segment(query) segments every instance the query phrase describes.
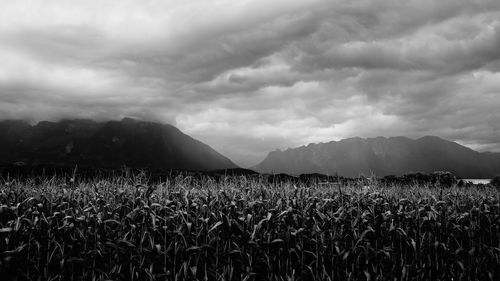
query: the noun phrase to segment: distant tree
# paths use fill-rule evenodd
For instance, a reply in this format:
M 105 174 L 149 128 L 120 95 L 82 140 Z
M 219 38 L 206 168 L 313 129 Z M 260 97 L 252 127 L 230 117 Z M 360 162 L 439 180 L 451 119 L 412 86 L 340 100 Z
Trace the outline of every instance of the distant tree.
M 451 172 L 443 171 L 437 171 L 432 174 L 433 182 L 437 185 L 445 187 L 450 187 L 456 184 L 457 184 L 457 179 Z
M 382 182 L 387 185 L 390 185 L 398 183 L 399 179 L 397 176 L 393 175 L 387 175 L 382 178 Z
M 430 175 L 419 172 L 414 172 L 416 173 L 408 173 L 404 175 L 403 175 L 402 179 L 405 184 L 410 184 L 423 185 L 428 184 L 431 182 L 432 178 Z
M 499 176 L 495 176 L 492 180 L 491 178 L 490 185 L 491 185 L 497 188 L 500 188 L 500 174 Z
M 458 187 L 464 187 L 466 184 L 464 180 L 462 179 L 460 179 L 457 184 Z

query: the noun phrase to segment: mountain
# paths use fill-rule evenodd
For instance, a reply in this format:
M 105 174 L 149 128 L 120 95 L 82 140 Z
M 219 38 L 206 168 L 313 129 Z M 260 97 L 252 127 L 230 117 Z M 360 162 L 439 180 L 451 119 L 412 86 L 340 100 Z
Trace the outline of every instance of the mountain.
M 65 120 L 58 122 L 51 122 L 43 121 L 33 126 L 23 121 L 0 121 L 0 164 L 9 164 L 20 161 L 29 164 L 67 165 L 84 165 L 94 167 L 106 167 L 113 168 L 125 165 L 129 167 L 192 170 L 204 171 L 237 167 L 233 162 L 205 144 L 188 136 L 173 126 L 125 118 L 120 121 L 98 122 L 87 120 Z
M 393 175 L 400 175 L 411 172 L 419 172 L 430 173 L 436 171 L 449 171 L 462 178 L 490 178 L 500 173 L 500 153 L 481 153 L 470 149 L 456 143 L 432 136 L 428 136 L 417 139 L 411 139 L 404 137 L 352 138 L 325 143 L 313 144 L 283 151 L 274 151 L 269 153 L 266 158 L 253 169 L 259 172 L 297 174 L 311 173 L 336 174 L 349 177 L 355 177 L 361 174 L 368 176 L 374 174 L 378 176 Z

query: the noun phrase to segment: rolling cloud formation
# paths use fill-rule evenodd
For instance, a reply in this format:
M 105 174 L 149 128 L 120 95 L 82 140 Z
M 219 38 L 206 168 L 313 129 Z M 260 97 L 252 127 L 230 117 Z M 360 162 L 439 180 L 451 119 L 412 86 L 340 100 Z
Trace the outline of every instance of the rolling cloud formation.
M 356 136 L 364 137 L 405 135 L 411 137 L 435 135 L 481 150 L 500 151 L 500 4 L 498 0 L 426 0 L 336 1 L 332 0 L 220 1 L 153 1 L 11 1 L 1 4 L 0 17 L 0 119 L 54 120 L 65 118 L 121 119 L 126 116 L 169 123 L 205 142 L 243 166 L 250 166 L 263 159 L 267 151 Z

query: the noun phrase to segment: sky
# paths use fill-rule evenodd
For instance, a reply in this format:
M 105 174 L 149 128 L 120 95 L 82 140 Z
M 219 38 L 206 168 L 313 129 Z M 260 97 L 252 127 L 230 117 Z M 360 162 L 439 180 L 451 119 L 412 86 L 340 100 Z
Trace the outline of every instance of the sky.
M 155 0 L 15 1 L 0 0 L 0 119 L 25 119 L 31 121 L 88 118 L 99 120 L 117 120 L 127 117 L 172 124 L 187 134 L 208 144 L 243 167 L 254 166 L 273 150 L 352 137 L 405 136 L 416 138 L 428 135 L 435 135 L 467 146 L 479 151 L 500 151 L 500 1 L 496 0 L 350 0 L 219 0 Z

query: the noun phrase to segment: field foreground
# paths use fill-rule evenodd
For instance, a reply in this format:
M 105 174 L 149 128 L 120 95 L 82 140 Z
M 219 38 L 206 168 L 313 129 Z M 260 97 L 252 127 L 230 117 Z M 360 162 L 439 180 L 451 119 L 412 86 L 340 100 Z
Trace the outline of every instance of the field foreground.
M 56 178 L 44 180 L 4 181 L 0 184 L 0 275 L 3 280 L 500 280 L 500 190 L 488 186 L 468 188 L 453 187 L 444 189 L 413 186 L 382 186 L 372 182 L 371 187 L 326 185 L 296 186 L 287 182 L 270 184 L 263 180 L 232 177 L 220 182 L 181 177 L 156 185 L 148 185 L 143 177 L 116 177 L 72 184 Z

